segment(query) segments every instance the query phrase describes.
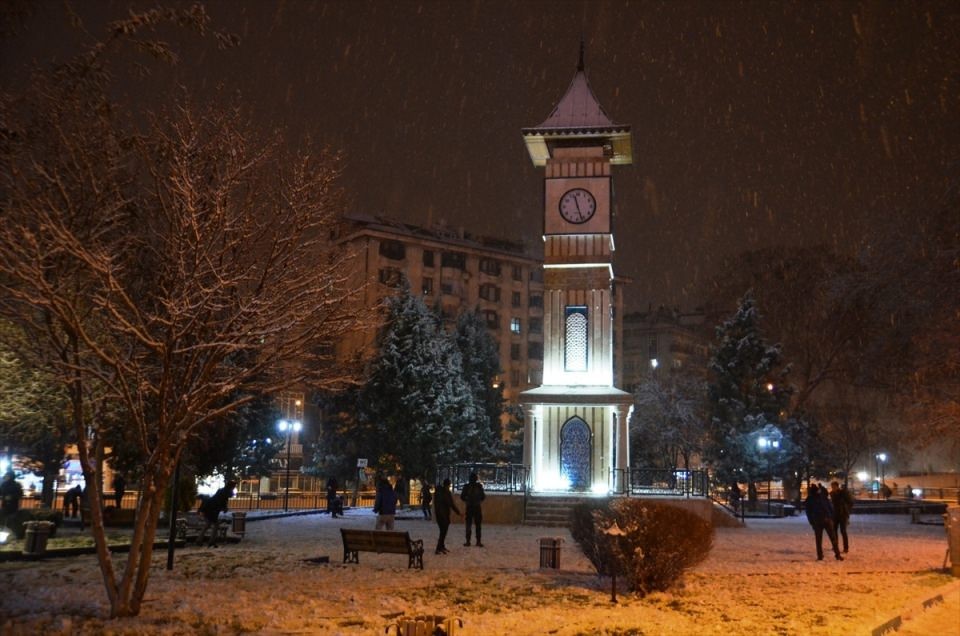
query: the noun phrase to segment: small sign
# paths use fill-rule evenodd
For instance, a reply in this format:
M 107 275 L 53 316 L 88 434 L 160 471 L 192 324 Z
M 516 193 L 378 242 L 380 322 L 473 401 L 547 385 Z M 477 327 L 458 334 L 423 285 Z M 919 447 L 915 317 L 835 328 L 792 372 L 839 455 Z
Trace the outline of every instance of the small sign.
M 358 458 L 357 465 L 358 468 L 366 468 L 368 464 L 367 459 L 365 458 Z

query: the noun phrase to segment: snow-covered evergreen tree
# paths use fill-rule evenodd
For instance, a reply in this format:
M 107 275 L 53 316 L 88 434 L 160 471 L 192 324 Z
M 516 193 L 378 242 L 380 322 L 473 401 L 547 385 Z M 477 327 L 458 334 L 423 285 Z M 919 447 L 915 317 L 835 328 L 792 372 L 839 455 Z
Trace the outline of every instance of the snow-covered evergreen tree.
M 478 309 L 460 314 L 456 324 L 455 341 L 462 358 L 464 380 L 469 384 L 476 403 L 481 412 L 480 426 L 488 429 L 489 434 L 486 442 L 492 451 L 496 451 L 502 438 L 501 417 L 504 411 L 503 386 L 498 380 L 501 371 L 499 356 L 496 344 L 490 334 Z M 475 457 L 479 460 L 488 457 Z
M 428 309 L 420 298 L 404 287 L 399 294 L 388 299 L 386 326 L 380 337 L 379 355 L 374 362 L 368 383 L 361 395 L 358 407 L 361 428 L 367 433 L 367 445 L 381 467 L 398 468 L 408 475 L 430 476 L 438 464 L 470 460 L 488 452 L 488 427 L 482 425 L 483 413 L 476 403 L 469 385 L 464 379 L 462 359 L 452 337 L 443 330 L 436 315 Z
M 779 346 L 767 344 L 758 330 L 758 314 L 752 294 L 748 292 L 741 300 L 736 314 L 717 328 L 717 344 L 713 347 L 709 368 L 711 376 L 708 388 L 708 406 L 710 418 L 704 452 L 705 458 L 713 467 L 716 477 L 725 482 L 735 479 L 752 481 L 764 475 L 768 458 L 758 453 L 758 440 L 785 416 L 792 389 L 786 383 L 787 369 L 783 363 Z

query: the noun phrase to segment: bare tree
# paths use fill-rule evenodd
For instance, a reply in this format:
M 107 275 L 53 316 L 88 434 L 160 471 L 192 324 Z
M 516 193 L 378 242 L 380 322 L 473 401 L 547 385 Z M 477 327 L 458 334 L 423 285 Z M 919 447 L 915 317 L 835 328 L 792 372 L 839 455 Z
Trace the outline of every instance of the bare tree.
M 631 419 L 631 437 L 635 440 L 632 446 L 642 456 L 637 458 L 649 465 L 656 465 L 665 461 L 664 468 L 690 468 L 691 460 L 702 451 L 705 433 L 706 409 L 706 384 L 701 378 L 679 372 L 666 374 L 652 373 L 637 386 L 634 393 L 635 409 Z
M 92 530 L 112 616 L 138 615 L 147 586 L 157 524 L 171 475 L 188 438 L 203 435 L 206 424 L 236 411 L 256 395 L 304 385 L 328 390 L 352 380 L 351 371 L 331 363 L 335 342 L 349 331 L 362 327 L 365 315 L 347 278 L 349 257 L 329 242 L 339 203 L 337 154 L 326 152 L 288 153 L 279 134 L 261 138 L 235 109 L 197 108 L 186 103 L 152 117 L 146 131 L 136 135 L 109 101 L 101 67 L 93 57 L 38 82 L 27 101 L 4 100 L 4 134 L 0 151 L 4 221 L 0 229 L 0 311 L 35 337 L 35 364 L 48 364 L 67 389 L 86 484 L 99 484 L 111 417 L 124 417 L 145 463 L 130 555 L 119 570 L 106 547 L 99 489 L 89 487 Z M 124 27 L 134 32 L 144 23 L 134 18 Z

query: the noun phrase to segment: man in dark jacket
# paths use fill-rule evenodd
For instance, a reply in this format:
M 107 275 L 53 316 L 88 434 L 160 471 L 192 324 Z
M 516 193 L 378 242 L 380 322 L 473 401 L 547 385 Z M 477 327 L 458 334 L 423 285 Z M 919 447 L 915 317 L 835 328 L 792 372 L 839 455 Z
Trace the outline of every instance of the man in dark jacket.
M 477 473 L 471 473 L 469 477 L 469 483 L 463 487 L 460 497 L 465 503 L 466 513 L 465 517 L 466 533 L 466 539 L 464 546 L 471 546 L 471 528 L 475 524 L 476 532 L 476 543 L 477 547 L 483 547 L 481 538 L 482 526 L 482 509 L 481 505 L 485 497 L 485 493 L 482 484 L 479 484 Z
M 823 557 L 822 539 L 824 530 L 826 530 L 831 541 L 836 560 L 843 560 L 837 545 L 836 535 L 833 529 L 833 513 L 830 501 L 825 491 L 821 493 L 821 488 L 815 484 L 811 484 L 808 488 L 808 495 L 805 501 L 805 511 L 808 521 L 815 532 L 817 559 L 822 561 Z
M 391 532 L 394 528 L 394 523 L 397 505 L 397 495 L 395 490 L 386 477 L 382 477 L 377 488 L 373 511 L 377 516 L 375 529 L 380 530 L 385 529 Z
M 844 554 L 848 552 L 848 537 L 847 528 L 853 504 L 853 499 L 846 487 L 841 488 L 838 481 L 831 482 L 830 499 L 833 509 L 834 531 L 842 537 L 843 549 Z
M 23 496 L 23 490 L 20 484 L 16 480 L 14 472 L 11 469 L 4 474 L 2 482 L 0 485 L 0 499 L 2 502 L 0 509 L 4 516 L 10 516 L 14 514 L 19 510 L 20 502 Z
M 450 515 L 452 511 L 459 515 L 460 511 L 455 504 L 451 490 L 451 483 L 450 479 L 444 479 L 442 486 L 438 486 L 434 499 L 435 518 L 439 528 L 439 536 L 435 554 L 445 554 L 449 552 L 445 546 L 445 540 L 451 520 Z
M 225 486 L 216 491 L 214 495 L 204 500 L 200 506 L 199 511 L 204 518 L 205 524 L 197 540 L 198 545 L 202 544 L 207 529 L 212 527 L 212 532 L 209 544 L 210 547 L 217 547 L 219 517 L 220 513 L 228 511 L 228 500 L 232 495 L 237 482 L 229 481 Z

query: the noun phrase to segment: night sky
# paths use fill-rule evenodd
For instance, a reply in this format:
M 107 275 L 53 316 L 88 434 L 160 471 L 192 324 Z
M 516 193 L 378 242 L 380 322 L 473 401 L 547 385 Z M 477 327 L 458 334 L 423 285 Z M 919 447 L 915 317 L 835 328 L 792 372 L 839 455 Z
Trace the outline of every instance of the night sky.
M 348 159 L 344 183 L 353 210 L 423 224 L 443 222 L 472 232 L 524 239 L 534 251 L 541 248 L 541 175 L 527 155 L 519 129 L 543 122 L 575 73 L 580 39 L 585 41 L 587 74 L 597 97 L 614 122 L 633 125 L 634 165 L 615 169 L 617 274 L 634 279 L 626 295 L 629 309 L 669 303 L 690 309 L 704 298 L 699 288 L 731 254 L 758 247 L 821 244 L 853 250 L 874 219 L 896 215 L 919 217 L 939 199 L 960 168 L 960 2 L 282 2 L 229 0 L 205 3 L 216 27 L 239 34 L 241 45 L 227 51 L 187 38 L 177 70 L 128 89 L 133 101 L 149 109 L 148 89 L 171 90 L 177 81 L 197 95 L 239 93 L 256 121 L 342 149 Z M 5 15 L 0 67 L 4 91 L 17 88 L 24 62 L 61 58 L 90 37 L 68 29 L 60 2 L 45 2 Z M 155 6 L 152 2 L 83 2 L 75 9 L 96 36 L 106 21 L 122 16 L 128 6 Z

